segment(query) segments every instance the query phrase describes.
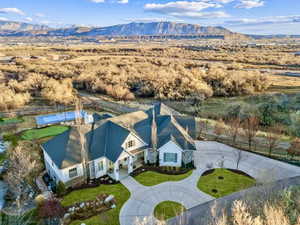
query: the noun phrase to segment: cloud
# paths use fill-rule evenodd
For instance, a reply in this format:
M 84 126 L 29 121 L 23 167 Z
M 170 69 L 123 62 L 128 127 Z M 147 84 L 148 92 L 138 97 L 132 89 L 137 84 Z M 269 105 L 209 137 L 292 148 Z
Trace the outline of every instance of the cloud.
M 178 1 L 174 2 L 171 2 L 163 4 L 155 4 L 157 3 L 146 4 L 144 7 L 145 10 L 148 11 L 164 14 L 179 13 L 194 12 L 198 12 L 208 8 L 218 8 L 222 7 L 220 4 L 208 2 L 199 2 L 191 1 L 193 2 L 183 1 Z
M 260 0 L 241 0 L 240 3 L 235 6 L 237 8 L 242 8 L 249 9 L 253 8 L 265 6 L 264 5 L 265 2 Z
M 300 15 L 293 15 L 289 16 L 279 16 L 267 17 L 255 18 L 257 19 L 251 18 L 244 18 L 235 20 L 225 21 L 224 24 L 231 26 L 256 26 L 270 24 L 285 24 L 300 23 Z
M 8 19 L 4 17 L 0 17 L 0 21 L 8 21 Z
M 145 5 L 144 8 L 147 11 L 153 12 L 170 16 L 178 18 L 197 19 L 220 18 L 226 18 L 231 16 L 225 12 L 221 11 L 217 11 L 203 12 L 203 10 L 210 8 L 219 8 L 224 7 L 219 3 L 227 3 L 233 1 L 231 0 L 216 0 L 213 2 L 209 0 L 203 0 L 201 1 L 194 1 L 190 2 L 186 1 L 179 1 L 171 2 L 163 4 L 156 4 L 154 3 Z
M 130 22 L 139 22 L 143 23 L 144 21 L 144 23 L 149 22 L 166 22 L 170 21 L 175 22 L 185 22 L 183 21 L 185 20 L 177 19 L 173 20 L 175 19 L 160 18 L 156 17 L 158 18 L 154 18 L 148 17 L 150 18 L 131 18 L 125 19 L 125 21 Z
M 104 3 L 106 1 L 104 0 L 88 0 L 95 3 Z
M 233 0 L 216 0 L 214 1 L 219 2 L 223 4 L 225 4 L 235 1 Z
M 130 1 L 128 0 L 118 0 L 118 3 L 122 4 L 126 4 Z
M 0 8 L 0 13 L 5 14 L 12 13 L 20 15 L 25 15 L 25 13 L 21 10 L 17 8 Z
M 41 17 L 39 18 L 45 17 L 45 14 L 41 13 L 36 13 L 35 16 L 37 17 Z
M 30 17 L 26 17 L 25 20 L 29 22 L 32 22 L 34 20 Z
M 175 13 L 174 13 L 169 14 L 175 17 L 185 18 L 192 19 L 202 19 L 219 18 L 227 18 L 231 16 L 225 12 L 221 11 L 215 11 L 211 12 L 193 12 Z

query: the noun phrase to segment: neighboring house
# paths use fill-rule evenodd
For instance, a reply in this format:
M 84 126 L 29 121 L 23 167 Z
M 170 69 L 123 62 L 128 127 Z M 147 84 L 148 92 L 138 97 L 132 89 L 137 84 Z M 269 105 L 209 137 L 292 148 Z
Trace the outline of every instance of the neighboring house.
M 109 118 L 110 116 L 111 115 L 103 114 L 105 115 L 100 115 L 95 113 L 91 115 L 84 111 L 82 111 L 78 113 L 74 111 L 69 111 L 71 112 L 67 112 L 52 114 L 43 115 L 35 117 L 36 123 L 38 127 L 42 127 L 51 125 L 69 123 L 67 124 L 71 124 L 79 117 L 85 120 L 83 121 L 87 124 L 92 123 L 99 120 Z
M 188 164 L 193 163 L 193 152 L 196 150 L 194 142 L 196 125 L 193 117 L 182 116 L 178 114 L 174 115 L 171 109 L 163 104 L 155 104 L 152 108 L 146 111 L 139 111 L 97 121 L 91 124 L 84 125 L 80 128 L 74 126 L 69 130 L 59 135 L 42 145 L 45 161 L 46 168 L 50 176 L 57 181 L 61 181 L 67 184 L 73 184 L 87 176 L 91 179 L 98 178 L 104 175 L 108 175 L 117 180 L 129 174 L 144 163 L 155 163 L 161 166 L 169 166 L 180 167 Z M 83 130 L 84 138 L 84 144 L 80 140 L 80 130 Z M 87 158 L 84 158 L 85 153 Z

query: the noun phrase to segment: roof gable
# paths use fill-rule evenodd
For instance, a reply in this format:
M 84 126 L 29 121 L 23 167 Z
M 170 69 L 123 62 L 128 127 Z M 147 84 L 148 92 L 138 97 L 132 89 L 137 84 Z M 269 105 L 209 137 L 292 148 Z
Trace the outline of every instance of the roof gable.
M 111 161 L 115 162 L 123 151 L 122 145 L 123 143 L 130 133 L 130 131 L 108 120 L 102 124 L 98 127 L 93 129 L 86 135 L 90 160 L 93 160 L 105 156 Z

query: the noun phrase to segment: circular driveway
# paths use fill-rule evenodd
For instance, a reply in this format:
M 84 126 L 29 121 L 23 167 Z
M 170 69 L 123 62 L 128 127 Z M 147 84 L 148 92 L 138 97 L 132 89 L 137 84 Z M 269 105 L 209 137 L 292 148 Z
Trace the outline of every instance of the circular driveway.
M 188 209 L 214 199 L 214 198 L 200 191 L 197 187 L 198 180 L 202 174 L 204 172 L 211 166 L 215 168 L 219 167 L 221 160 L 223 163 L 225 168 L 237 169 L 237 164 L 239 169 L 257 179 L 265 182 L 278 180 L 284 178 L 300 175 L 300 168 L 288 164 L 251 153 L 240 151 L 226 145 L 215 142 L 204 142 L 196 141 L 197 151 L 195 151 L 194 157 L 196 168 L 193 172 L 192 175 L 183 180 L 176 182 L 167 182 L 149 187 L 141 185 L 133 178 L 130 176 L 120 181 L 131 192 L 131 197 L 124 205 L 121 210 L 119 217 L 121 225 L 137 225 L 137 221 L 143 221 L 142 225 L 152 225 L 156 224 L 156 220 L 153 215 L 155 206 L 161 202 L 166 201 L 173 201 L 183 204 L 187 210 Z
M 199 171 L 195 170 L 192 175 L 185 179 L 181 181 L 175 182 L 167 182 L 156 185 L 155 186 L 147 187 L 140 184 L 132 177 L 128 177 L 122 180 L 122 184 L 126 186 L 130 190 L 131 194 L 130 198 L 124 205 L 121 210 L 120 215 L 120 221 L 121 225 L 133 225 L 137 224 L 137 220 L 141 221 L 147 218 L 147 224 L 155 224 L 156 219 L 153 216 L 155 206 L 161 202 L 166 201 L 174 201 L 180 203 L 185 206 L 186 209 L 188 209 L 213 199 L 214 198 L 202 192 L 197 188 L 196 184 L 200 176 Z

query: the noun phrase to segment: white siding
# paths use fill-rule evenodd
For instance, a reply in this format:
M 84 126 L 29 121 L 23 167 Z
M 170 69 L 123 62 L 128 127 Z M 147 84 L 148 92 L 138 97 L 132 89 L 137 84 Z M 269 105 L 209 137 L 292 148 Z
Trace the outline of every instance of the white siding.
M 181 167 L 182 165 L 182 150 L 178 145 L 171 141 L 170 141 L 164 145 L 160 148 L 158 149 L 159 153 L 159 165 L 162 166 L 168 166 Z M 177 162 L 164 162 L 164 153 L 176 153 L 177 155 Z
M 75 165 L 71 167 L 66 168 L 61 170 L 63 175 L 64 180 L 61 180 L 65 183 L 69 181 L 78 177 L 84 176 L 83 175 L 83 168 L 82 164 L 78 164 L 76 165 Z M 77 176 L 72 178 L 69 177 L 69 170 L 74 168 L 76 167 L 77 169 Z
M 69 174 L 69 170 L 76 167 L 77 169 L 78 176 L 82 176 L 83 174 L 83 169 L 82 164 L 78 164 L 68 168 L 63 169 L 59 169 L 56 165 L 51 159 L 45 151 L 44 152 L 43 150 L 46 169 L 48 173 L 52 178 L 56 178 L 56 182 L 61 181 L 64 183 L 65 183 L 77 177 L 72 177 L 74 178 L 70 179 Z
M 93 162 L 95 166 L 95 177 L 98 178 L 107 174 L 108 169 L 109 165 L 109 161 L 104 157 L 102 157 L 100 158 L 93 161 Z M 103 161 L 103 168 L 102 172 L 101 169 L 100 171 L 98 165 L 100 161 Z
M 145 146 L 146 144 L 139 138 L 135 136 L 137 135 L 135 135 L 131 133 L 132 134 L 127 135 L 129 136 L 127 137 L 122 145 L 123 149 L 124 149 L 129 152 L 133 150 L 138 149 Z M 135 145 L 134 146 L 130 148 L 126 148 L 126 143 L 132 140 L 133 140 L 135 141 Z

